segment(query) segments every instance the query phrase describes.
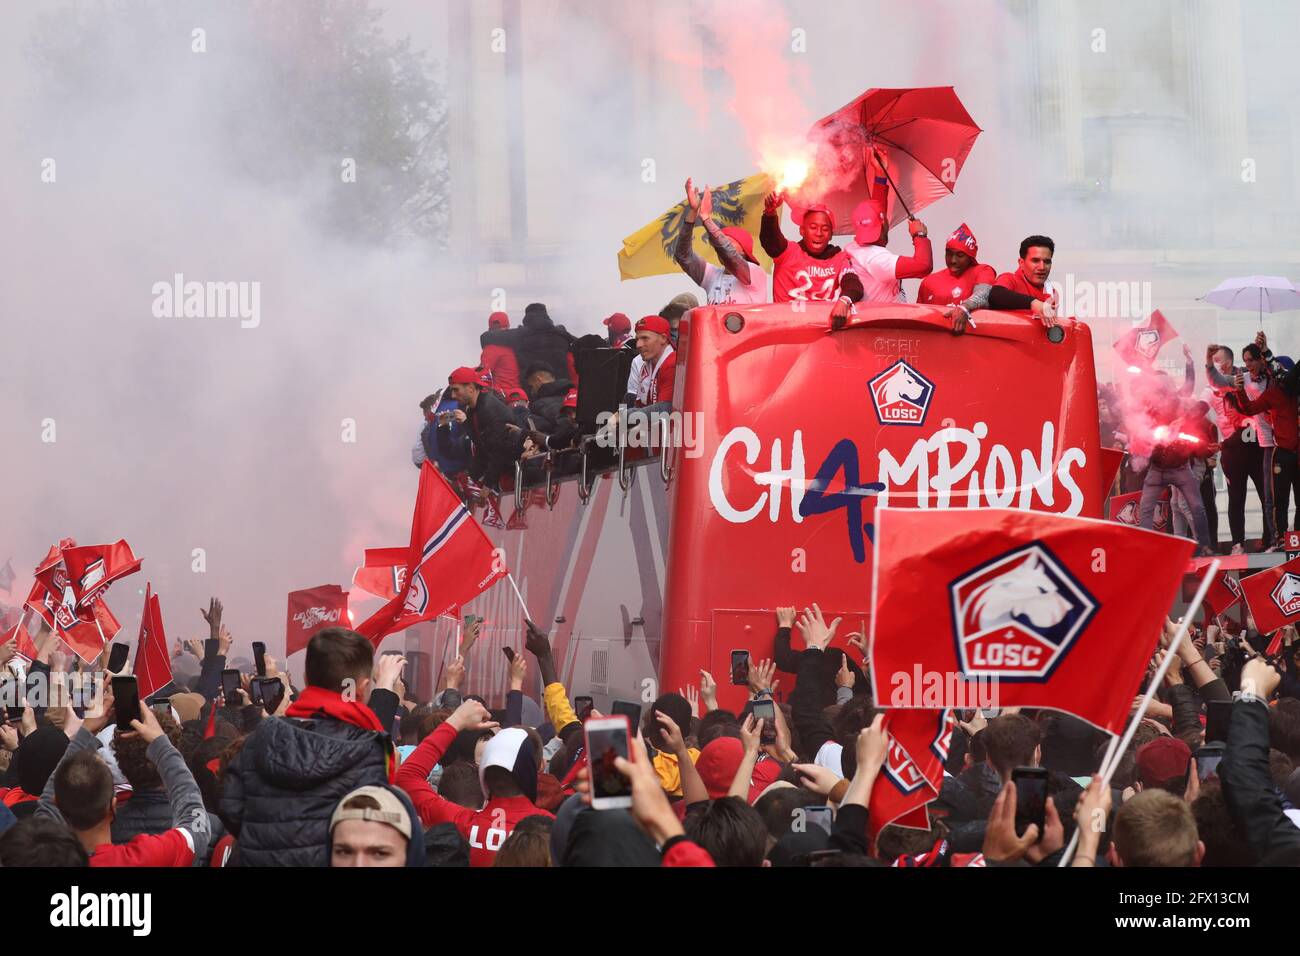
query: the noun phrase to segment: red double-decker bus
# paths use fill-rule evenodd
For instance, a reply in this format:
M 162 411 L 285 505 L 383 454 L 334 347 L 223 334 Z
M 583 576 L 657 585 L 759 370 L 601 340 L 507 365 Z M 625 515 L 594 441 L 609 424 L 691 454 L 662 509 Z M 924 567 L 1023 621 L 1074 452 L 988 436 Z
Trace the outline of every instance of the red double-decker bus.
M 1085 324 L 1065 322 L 1063 341 L 1051 342 L 1042 326 L 1022 313 L 976 312 L 975 326 L 959 337 L 933 307 L 888 304 L 861 307 L 847 329 L 830 333 L 827 304 L 793 303 L 695 309 L 681 323 L 669 450 L 568 479 L 515 496 L 526 529 L 490 532 L 503 549 L 534 620 L 549 623 L 562 677 L 571 694 L 591 694 L 603 710 L 616 698 L 646 703 L 662 691 L 696 682 L 703 667 L 719 682 L 721 707 L 739 707 L 744 691 L 728 684 L 731 651 L 748 650 L 756 659 L 771 656 L 776 606 L 819 604 L 828 617 L 842 616 L 837 645 L 869 621 L 873 514 L 877 503 L 920 508 L 1015 507 L 1100 517 L 1104 501 L 1091 333 Z M 466 610 L 487 618 L 486 646 L 519 642 L 519 608 L 509 586 L 497 586 Z M 471 688 L 494 700 L 506 685 L 506 658 L 490 652 L 471 673 Z M 452 654 L 449 623 L 425 641 L 437 657 Z

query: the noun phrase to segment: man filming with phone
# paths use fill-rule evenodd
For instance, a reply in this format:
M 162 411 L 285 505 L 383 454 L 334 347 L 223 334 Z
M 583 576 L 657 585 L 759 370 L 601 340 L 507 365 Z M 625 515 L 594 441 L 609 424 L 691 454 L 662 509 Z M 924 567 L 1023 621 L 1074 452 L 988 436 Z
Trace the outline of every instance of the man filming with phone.
M 130 720 L 130 735 L 137 736 L 146 744 L 145 755 L 157 770 L 171 806 L 171 828 L 160 834 L 139 834 L 126 843 L 114 844 L 111 837 L 116 811 L 113 777 L 108 767 L 96 751 L 102 746 L 97 736 L 115 718 L 114 691 L 102 684 L 85 718 L 45 788 L 35 815 L 67 824 L 89 854 L 91 867 L 141 866 L 186 867 L 203 858 L 211 835 L 209 821 L 198 785 L 180 753 L 170 741 L 152 710 L 133 694 L 139 716 Z M 69 706 L 69 716 L 77 719 Z M 120 732 L 124 721 L 118 720 Z

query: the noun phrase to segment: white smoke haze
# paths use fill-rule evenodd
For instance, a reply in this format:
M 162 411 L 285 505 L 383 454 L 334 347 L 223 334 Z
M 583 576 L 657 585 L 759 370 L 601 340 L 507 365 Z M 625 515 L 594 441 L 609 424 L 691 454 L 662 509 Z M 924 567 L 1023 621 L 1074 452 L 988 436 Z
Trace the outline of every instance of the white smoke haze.
M 1292 4 L 1070 3 L 673 2 L 640 5 L 552 0 L 419 2 L 175 3 L 167 29 L 141 29 L 149 2 L 0 4 L 0 210 L 6 227 L 0 263 L 0 450 L 0 563 L 12 554 L 20 592 L 49 544 L 68 534 L 85 543 L 126 538 L 146 560 L 143 573 L 111 588 L 107 599 L 133 640 L 146 577 L 161 594 L 169 636 L 200 636 L 208 595 L 221 595 L 240 650 L 259 638 L 279 650 L 287 590 L 348 580 L 363 548 L 405 544 L 416 476 L 408 457 L 421 425 L 417 405 L 455 366 L 472 363 L 498 288 L 516 325 L 532 300 L 576 333 L 597 331 L 608 313 L 649 314 L 692 284 L 680 274 L 620 283 L 615 258 L 622 239 L 681 200 L 683 180 L 719 184 L 757 172 L 766 157 L 869 87 L 953 86 L 982 132 L 950 197 L 921 212 L 940 253 L 947 234 L 966 221 L 979 239 L 981 260 L 1011 270 L 1020 238 L 1041 232 L 1057 240 L 1054 280 L 1151 282 L 1152 297 L 1200 359 L 1207 343 L 1223 340 L 1239 353 L 1258 325 L 1253 315 L 1225 314 L 1194 299 L 1228 275 L 1275 272 L 1300 280 L 1296 87 L 1300 15 Z M 339 163 L 356 156 L 359 185 L 376 175 L 386 113 L 311 95 L 335 82 L 298 19 L 322 9 L 371 9 L 384 39 L 430 54 L 446 94 L 448 152 L 472 143 L 429 215 L 451 221 L 447 237 L 349 235 L 329 215 L 357 213 Z M 260 283 L 260 325 L 241 329 L 238 317 L 154 317 L 152 286 L 180 273 L 187 281 Z M 1091 318 L 1100 379 L 1111 379 L 1111 343 L 1134 316 Z M 49 63 L 42 44 L 76 37 L 83 23 L 96 24 L 87 55 Z M 1296 355 L 1295 315 L 1264 319 L 1275 351 Z M 1179 342 L 1162 352 L 1161 366 L 1181 377 Z M 366 20 L 339 15 L 334 29 L 361 37 Z M 503 64 L 520 64 L 517 107 Z M 312 148 L 287 153 L 266 129 Z M 1243 158 L 1258 163 L 1258 181 L 1241 182 Z M 191 52 L 193 27 L 205 29 L 207 52 Z M 57 182 L 41 182 L 44 159 L 57 161 Z M 206 573 L 192 572 L 193 549 L 204 549 Z M 397 176 L 376 202 L 408 188 Z M 494 51 L 494 29 L 503 29 L 507 54 Z M 1097 28 L 1105 30 L 1106 52 L 1093 52 Z M 58 440 L 41 441 L 50 419 Z

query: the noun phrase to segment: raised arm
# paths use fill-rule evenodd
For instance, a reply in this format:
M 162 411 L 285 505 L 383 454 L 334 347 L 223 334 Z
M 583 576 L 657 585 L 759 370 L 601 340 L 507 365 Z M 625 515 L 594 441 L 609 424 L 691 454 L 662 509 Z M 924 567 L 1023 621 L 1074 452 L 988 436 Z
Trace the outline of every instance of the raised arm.
M 933 272 L 933 254 L 931 242 L 928 238 L 928 231 L 924 223 L 913 218 L 909 223 L 909 230 L 914 244 L 913 255 L 908 257 L 901 256 L 896 260 L 895 275 L 896 279 L 923 278 Z
M 768 195 L 765 199 L 765 207 L 760 226 L 760 244 L 769 257 L 774 259 L 781 255 L 787 248 L 788 242 L 781 231 L 779 213 L 780 207 L 783 201 L 779 194 L 774 193 Z
M 705 262 L 694 250 L 693 242 L 696 222 L 701 213 L 701 204 L 707 200 L 701 198 L 694 189 L 692 180 L 688 178 L 685 183 L 687 210 L 678 233 L 674 256 L 675 261 L 697 285 L 703 285 Z M 708 194 L 706 185 L 705 196 Z

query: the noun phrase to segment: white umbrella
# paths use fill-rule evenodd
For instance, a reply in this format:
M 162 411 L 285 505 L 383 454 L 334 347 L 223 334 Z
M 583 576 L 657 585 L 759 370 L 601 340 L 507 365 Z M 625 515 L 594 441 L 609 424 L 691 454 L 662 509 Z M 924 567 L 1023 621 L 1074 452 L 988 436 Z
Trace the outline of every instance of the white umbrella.
M 1246 311 L 1252 308 L 1257 308 L 1262 329 L 1262 314 L 1300 309 L 1300 292 L 1288 278 L 1274 276 L 1248 276 L 1226 279 L 1200 299 L 1230 310 Z

